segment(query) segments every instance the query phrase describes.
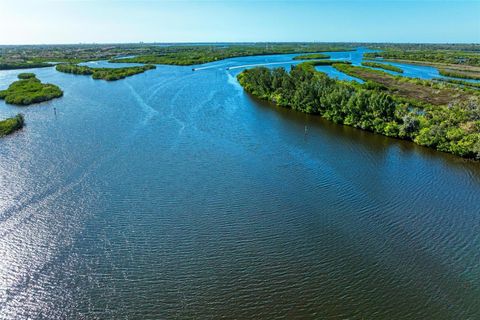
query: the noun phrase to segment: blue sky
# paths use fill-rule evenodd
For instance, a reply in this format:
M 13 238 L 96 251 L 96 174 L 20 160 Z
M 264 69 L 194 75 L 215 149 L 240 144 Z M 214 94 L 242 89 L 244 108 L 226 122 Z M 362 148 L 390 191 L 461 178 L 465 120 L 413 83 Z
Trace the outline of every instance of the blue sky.
M 186 0 L 178 1 L 62 0 L 0 0 L 0 44 L 123 42 L 210 42 L 261 41 L 342 41 L 375 42 L 473 42 L 480 43 L 480 0 L 474 1 L 404 1 L 252 1 L 190 1 Z

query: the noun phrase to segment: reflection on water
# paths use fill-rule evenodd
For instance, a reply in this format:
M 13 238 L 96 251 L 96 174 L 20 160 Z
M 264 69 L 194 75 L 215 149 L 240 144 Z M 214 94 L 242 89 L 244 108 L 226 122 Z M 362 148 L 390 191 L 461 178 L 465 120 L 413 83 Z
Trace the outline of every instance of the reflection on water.
M 292 55 L 235 58 L 204 65 L 212 68 L 192 72 L 191 67 L 164 66 L 117 82 L 96 81 L 90 77 L 59 73 L 52 68 L 34 70 L 41 80 L 58 84 L 65 90 L 65 97 L 24 109 L 0 103 L 1 118 L 22 111 L 27 119 L 27 128 L 0 141 L 0 319 L 44 318 L 53 319 L 265 318 L 442 319 L 474 319 L 480 316 L 480 215 L 480 165 L 409 143 L 330 123 L 322 119 L 261 103 L 244 93 L 234 79 L 241 69 L 225 70 L 229 67 L 265 63 L 283 63 L 288 69 Z M 0 88 L 7 86 L 20 71 L 1 71 Z

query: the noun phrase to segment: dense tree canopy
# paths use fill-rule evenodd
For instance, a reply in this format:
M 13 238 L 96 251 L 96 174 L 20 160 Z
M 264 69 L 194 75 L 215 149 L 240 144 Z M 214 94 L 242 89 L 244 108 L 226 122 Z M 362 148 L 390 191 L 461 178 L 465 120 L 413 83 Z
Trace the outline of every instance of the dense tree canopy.
M 14 82 L 5 90 L 0 91 L 0 99 L 4 99 L 6 103 L 20 105 L 28 105 L 45 101 L 46 101 L 63 96 L 63 91 L 58 86 L 51 84 L 43 84 L 36 78 L 34 74 L 21 74 L 18 76 L 24 78 Z
M 238 77 L 239 81 L 246 91 L 260 98 L 272 101 L 280 106 L 303 112 L 319 115 L 336 123 L 347 125 L 389 136 L 412 140 L 419 144 L 465 157 L 480 157 L 480 108 L 478 99 L 449 106 L 428 106 L 421 109 L 417 106 L 401 100 L 389 94 L 385 89 L 370 82 L 363 85 L 334 80 L 322 73 L 315 71 L 314 67 L 308 64 L 302 64 L 293 68 L 288 72 L 281 68 L 271 70 L 263 67 L 243 71 Z
M 101 79 L 109 81 L 113 81 L 122 79 L 126 77 L 141 73 L 156 68 L 154 65 L 149 65 L 133 67 L 117 68 L 93 68 L 86 66 L 81 66 L 73 64 L 60 64 L 56 66 L 56 70 L 61 72 L 82 75 L 91 75 L 95 79 Z
M 0 121 L 0 137 L 13 133 L 13 132 L 22 128 L 24 124 L 24 118 L 22 114 L 18 114 L 17 116 Z

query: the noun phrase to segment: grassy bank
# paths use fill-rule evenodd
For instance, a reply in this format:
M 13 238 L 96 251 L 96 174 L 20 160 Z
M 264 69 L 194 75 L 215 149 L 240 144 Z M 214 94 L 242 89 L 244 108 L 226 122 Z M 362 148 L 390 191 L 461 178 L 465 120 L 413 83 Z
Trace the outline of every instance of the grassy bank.
M 474 93 L 468 92 L 460 88 L 456 88 L 446 85 L 439 85 L 438 82 L 394 76 L 383 71 L 362 67 L 351 66 L 343 64 L 333 65 L 338 70 L 349 75 L 359 78 L 365 81 L 374 82 L 381 85 L 392 95 L 417 104 L 446 105 L 467 99 L 474 96 L 479 96 Z
M 370 62 L 362 62 L 361 65 L 364 66 L 382 69 L 392 71 L 399 73 L 403 73 L 403 71 L 401 68 L 387 64 L 382 63 Z
M 45 63 L 24 62 L 2 62 L 0 59 L 0 70 L 8 70 L 23 69 L 36 68 L 40 68 L 51 67 L 52 65 L 53 64 Z
M 4 99 L 6 103 L 18 105 L 28 105 L 54 99 L 63 96 L 63 91 L 58 86 L 51 84 L 46 84 L 42 83 L 36 78 L 34 74 L 21 74 L 19 75 L 20 80 L 14 82 L 5 90 L 0 91 L 0 99 Z
M 463 71 L 448 69 L 438 69 L 439 73 L 444 76 L 457 78 L 466 79 L 476 80 L 480 80 L 480 72 L 473 72 Z
M 0 121 L 0 137 L 10 134 L 24 127 L 24 118 L 22 114 L 18 114 L 17 116 Z
M 114 59 L 113 62 L 155 64 L 180 65 L 196 65 L 236 57 L 263 55 L 285 54 L 319 52 L 346 51 L 353 50 L 353 46 L 337 45 L 315 44 L 261 44 L 243 45 L 215 46 L 188 46 L 171 48 L 171 50 L 166 49 L 161 53 L 145 55 L 139 55 L 135 57 L 124 59 Z

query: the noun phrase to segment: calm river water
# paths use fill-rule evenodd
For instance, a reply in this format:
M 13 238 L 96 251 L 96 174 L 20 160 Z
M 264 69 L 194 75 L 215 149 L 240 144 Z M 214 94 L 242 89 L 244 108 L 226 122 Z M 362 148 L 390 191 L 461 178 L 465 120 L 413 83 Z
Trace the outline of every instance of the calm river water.
M 283 319 L 480 319 L 480 164 L 393 139 L 333 124 L 315 117 L 259 103 L 243 92 L 234 77 L 247 65 L 290 66 L 292 55 L 234 58 L 205 65 L 193 73 L 190 67 L 165 66 L 113 83 L 57 72 L 52 68 L 35 70 L 39 78 L 63 87 L 64 97 L 47 103 L 21 108 L 0 103 L 1 118 L 23 111 L 28 125 L 22 131 L 0 140 L 0 319 Z M 14 80 L 19 71 L 1 71 L 0 89 Z

